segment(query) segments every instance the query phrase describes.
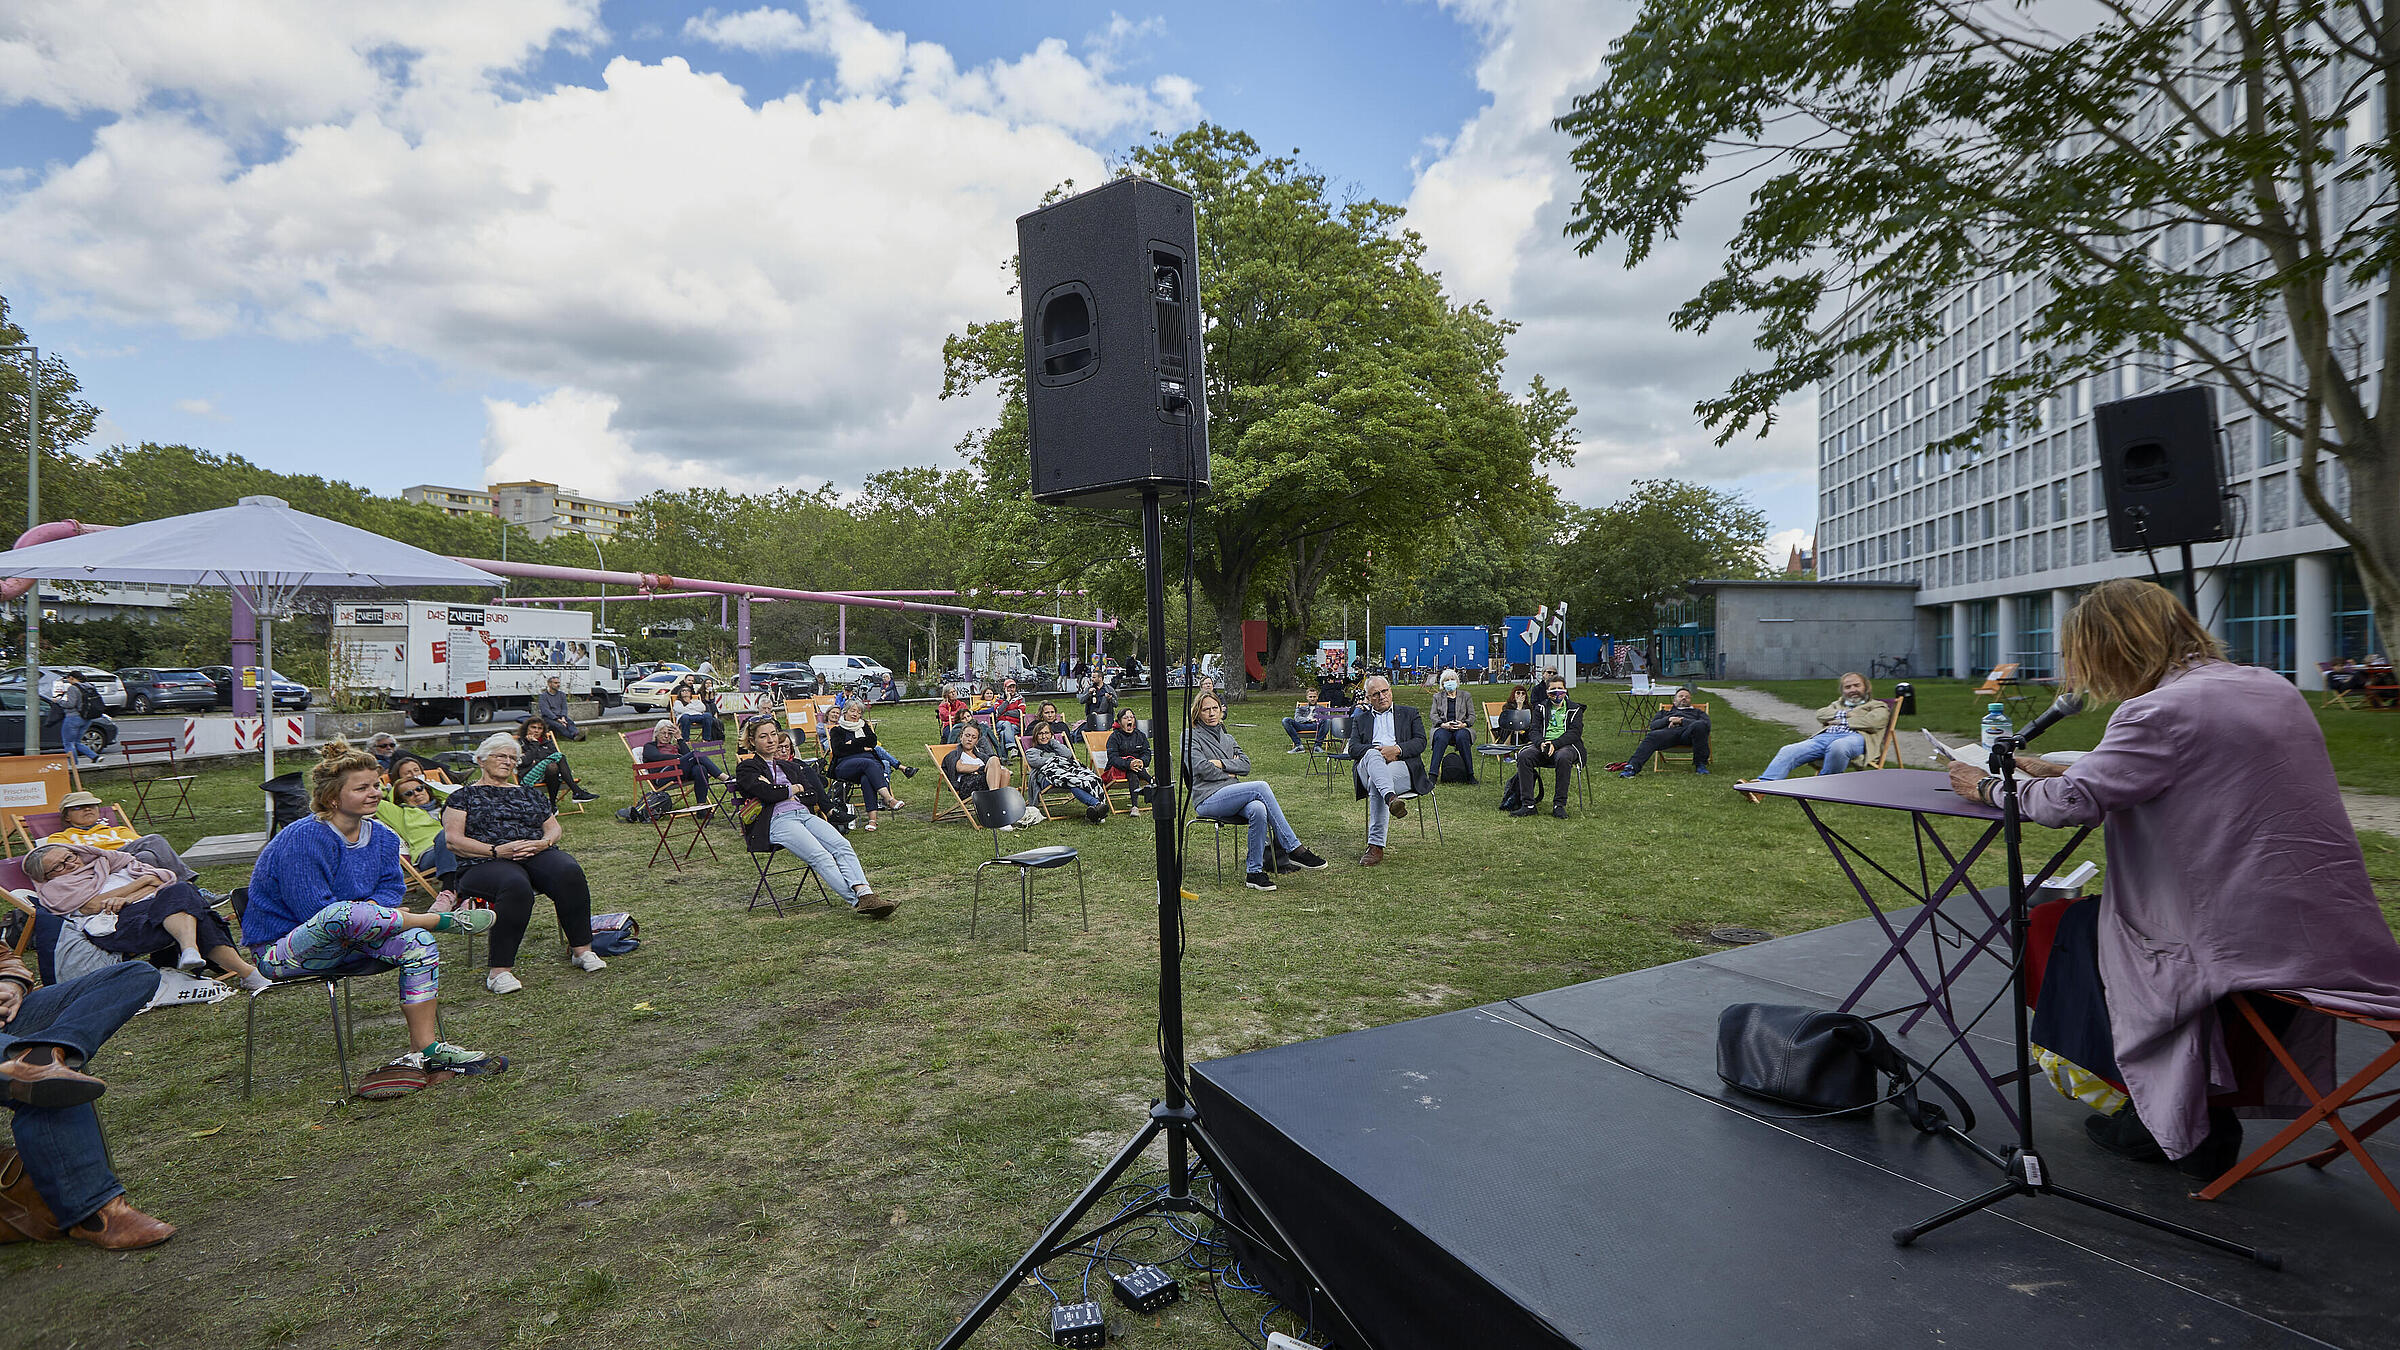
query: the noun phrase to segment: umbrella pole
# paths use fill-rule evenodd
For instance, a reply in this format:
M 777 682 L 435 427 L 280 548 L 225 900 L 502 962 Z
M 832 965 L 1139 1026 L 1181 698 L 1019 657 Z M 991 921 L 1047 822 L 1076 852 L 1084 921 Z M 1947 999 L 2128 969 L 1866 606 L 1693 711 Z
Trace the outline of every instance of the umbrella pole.
M 261 644 L 261 667 L 257 675 L 261 697 L 261 740 L 264 753 L 265 779 L 271 781 L 275 775 L 274 761 L 273 652 L 271 611 L 259 614 Z M 273 833 L 274 801 L 271 795 L 265 795 L 266 824 L 268 832 Z

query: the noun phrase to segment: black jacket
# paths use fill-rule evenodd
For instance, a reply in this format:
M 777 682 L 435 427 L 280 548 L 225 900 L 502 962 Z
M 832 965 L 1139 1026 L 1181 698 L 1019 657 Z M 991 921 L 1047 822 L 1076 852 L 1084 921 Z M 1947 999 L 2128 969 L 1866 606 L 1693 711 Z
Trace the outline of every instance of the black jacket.
M 872 725 L 862 721 L 858 732 L 852 734 L 844 723 L 833 722 L 830 732 L 831 759 L 836 763 L 851 756 L 871 756 L 879 743 Z
M 1412 705 L 1395 702 L 1392 708 L 1394 738 L 1400 749 L 1409 773 L 1409 791 L 1421 795 L 1431 792 L 1432 784 L 1422 759 L 1428 740 L 1423 713 Z M 1371 739 L 1376 714 L 1362 703 L 1349 714 L 1350 735 L 1346 745 L 1346 755 L 1355 763 L 1374 751 Z M 1364 783 L 1353 769 L 1354 799 L 1363 799 L 1368 794 Z
M 1670 717 L 1682 717 L 1684 729 L 1699 731 L 1709 729 L 1709 713 L 1697 707 L 1679 708 L 1671 707 L 1658 713 L 1649 724 L 1649 731 L 1667 731 Z
M 743 828 L 745 845 L 751 852 L 770 852 L 774 846 L 768 836 L 772 807 L 786 799 L 795 799 L 819 816 L 830 816 L 834 798 L 813 761 L 781 761 L 779 766 L 790 784 L 788 788 L 776 784 L 765 759 L 753 755 L 740 761 L 733 776 L 736 795 L 760 803 L 761 807 Z
M 1526 744 L 1538 746 L 1548 740 L 1556 748 L 1574 747 L 1580 750 L 1583 744 L 1583 719 L 1587 706 L 1574 701 L 1569 693 L 1566 704 L 1567 714 L 1563 733 L 1553 741 L 1547 734 L 1551 706 L 1546 699 L 1536 699 L 1534 706 L 1534 723 L 1524 739 Z
M 1145 767 L 1140 771 L 1145 777 L 1154 777 L 1155 761 L 1148 736 L 1137 728 L 1131 731 L 1115 730 L 1110 733 L 1106 743 L 1108 767 L 1127 773 L 1132 772 L 1127 764 L 1128 759 L 1139 758 Z

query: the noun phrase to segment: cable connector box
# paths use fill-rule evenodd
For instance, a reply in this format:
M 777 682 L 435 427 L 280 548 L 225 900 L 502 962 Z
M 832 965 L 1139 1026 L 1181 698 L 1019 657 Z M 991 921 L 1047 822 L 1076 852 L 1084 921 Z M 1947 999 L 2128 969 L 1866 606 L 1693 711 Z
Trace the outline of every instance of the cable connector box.
M 1096 1348 L 1105 1346 L 1107 1333 L 1102 1307 L 1097 1300 L 1054 1306 L 1051 1318 L 1051 1338 L 1059 1346 Z
M 1150 1312 L 1178 1301 L 1182 1296 L 1179 1282 L 1154 1265 L 1140 1265 L 1127 1272 L 1110 1276 L 1117 1299 L 1137 1312 Z

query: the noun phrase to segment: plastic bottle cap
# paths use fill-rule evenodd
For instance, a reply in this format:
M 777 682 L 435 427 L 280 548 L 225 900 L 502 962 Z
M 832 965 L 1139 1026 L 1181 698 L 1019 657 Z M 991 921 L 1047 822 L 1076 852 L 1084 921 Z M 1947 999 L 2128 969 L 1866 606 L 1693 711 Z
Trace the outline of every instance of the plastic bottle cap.
M 1987 713 L 1999 713 L 2004 711 L 2003 705 L 1999 703 L 1992 703 L 1987 706 Z

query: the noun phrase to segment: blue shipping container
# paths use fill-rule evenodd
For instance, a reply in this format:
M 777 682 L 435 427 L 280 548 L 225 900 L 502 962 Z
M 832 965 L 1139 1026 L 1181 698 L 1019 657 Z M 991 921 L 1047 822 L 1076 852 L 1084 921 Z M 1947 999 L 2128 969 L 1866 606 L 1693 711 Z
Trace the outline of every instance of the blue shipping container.
M 1490 635 L 1486 630 L 1472 626 L 1439 626 L 1395 625 L 1385 628 L 1384 659 L 1387 666 L 1418 671 L 1445 668 L 1483 668 L 1487 663 Z

